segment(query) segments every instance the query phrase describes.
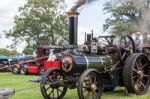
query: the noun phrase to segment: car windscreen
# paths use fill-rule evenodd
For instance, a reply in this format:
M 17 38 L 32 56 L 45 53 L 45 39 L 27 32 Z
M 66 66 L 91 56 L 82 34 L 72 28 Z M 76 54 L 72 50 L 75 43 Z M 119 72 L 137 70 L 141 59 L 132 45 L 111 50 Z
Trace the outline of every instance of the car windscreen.
M 57 48 L 52 48 L 50 49 L 46 49 L 45 51 L 45 55 L 48 56 L 50 54 L 55 54 L 59 53 L 65 49 Z

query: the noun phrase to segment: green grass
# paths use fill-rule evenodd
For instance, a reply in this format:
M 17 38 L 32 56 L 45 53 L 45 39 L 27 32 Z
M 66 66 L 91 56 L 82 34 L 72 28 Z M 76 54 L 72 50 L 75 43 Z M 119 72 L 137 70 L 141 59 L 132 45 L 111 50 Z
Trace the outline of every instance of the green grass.
M 14 96 L 10 98 L 13 99 L 43 99 L 43 98 L 40 91 L 39 84 L 28 82 L 28 80 L 38 79 L 36 78 L 39 76 L 33 75 L 29 75 L 25 76 L 19 75 L 14 75 L 10 73 L 0 73 L 0 87 L 7 88 L 12 88 L 16 90 L 20 90 L 24 89 L 29 88 L 28 90 L 20 91 L 16 92 Z M 133 97 L 125 96 L 123 93 L 124 88 L 117 87 L 115 91 L 111 92 L 103 93 L 102 98 L 103 99 L 150 99 L 150 90 L 146 95 L 140 96 L 135 96 Z M 67 95 L 66 94 L 65 99 L 78 99 L 77 92 L 76 90 L 68 90 Z

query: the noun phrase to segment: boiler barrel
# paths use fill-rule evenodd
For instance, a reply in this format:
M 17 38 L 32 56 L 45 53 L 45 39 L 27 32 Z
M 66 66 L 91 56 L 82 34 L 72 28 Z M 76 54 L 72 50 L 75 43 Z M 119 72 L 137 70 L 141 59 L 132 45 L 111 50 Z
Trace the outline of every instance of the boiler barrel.
M 85 71 L 87 69 L 95 69 L 99 71 L 100 72 L 104 71 L 105 70 L 110 69 L 112 65 L 112 60 L 110 56 L 86 56 L 78 55 L 80 56 L 67 55 L 69 56 L 65 56 L 62 61 L 62 70 L 67 73 L 81 73 Z

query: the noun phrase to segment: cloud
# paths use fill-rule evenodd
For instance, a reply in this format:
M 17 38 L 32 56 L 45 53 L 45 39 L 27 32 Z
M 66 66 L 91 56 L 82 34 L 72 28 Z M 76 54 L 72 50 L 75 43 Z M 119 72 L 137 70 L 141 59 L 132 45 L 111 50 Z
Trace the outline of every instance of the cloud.
M 14 23 L 14 16 L 18 14 L 18 9 L 19 7 L 24 5 L 26 1 L 27 0 L 0 0 L 1 1 L 0 6 L 0 35 L 4 35 L 3 32 L 4 30 L 8 30 L 12 28 L 14 24 L 13 21 Z M 0 42 L 4 42 L 5 43 L 1 43 L 0 46 L 2 48 L 6 48 L 8 44 L 9 45 L 11 44 L 11 40 L 7 39 L 3 37 L 1 39 L 0 37 Z M 18 50 L 20 51 L 19 48 Z
M 94 38 L 95 37 L 108 35 L 108 33 L 104 33 L 102 30 L 102 28 L 100 24 L 96 25 L 94 25 L 90 27 L 80 26 L 78 28 L 78 44 L 83 44 L 85 40 L 85 33 L 90 34 L 93 29 Z
M 69 11 L 74 4 L 76 0 L 65 0 L 65 1 L 67 5 L 66 11 Z
M 4 30 L 8 30 L 13 28 L 12 27 L 14 26 L 14 16 L 18 14 L 18 9 L 19 7 L 24 5 L 26 2 L 26 0 L 0 0 L 3 3 L 0 3 L 0 34 L 2 34 Z M 99 22 L 96 26 L 95 24 L 90 26 L 88 25 L 88 26 L 83 24 L 79 24 L 78 31 L 78 42 L 79 44 L 83 44 L 85 40 L 85 32 L 90 33 L 91 33 L 92 28 L 94 30 L 94 34 L 96 37 L 100 35 L 105 35 L 102 32 L 102 24 L 100 23 Z M 73 5 L 74 5 L 77 0 L 66 0 L 67 8 L 66 7 L 66 12 L 70 10 Z M 0 42 L 5 42 L 1 44 L 0 43 L 0 47 L 5 48 L 6 48 L 7 45 L 11 44 L 11 40 L 3 38 L 1 40 L 0 38 Z M 87 23 L 83 21 L 83 19 L 87 19 L 87 13 L 83 13 L 82 11 L 82 15 L 80 17 L 82 22 L 83 23 L 87 24 Z M 25 46 L 25 43 L 22 43 L 18 48 L 17 50 L 20 52 L 22 51 Z M 99 11 L 99 6 L 98 4 L 96 5 L 90 5 L 92 6 L 96 6 Z M 93 10 L 88 12 L 88 13 L 92 13 L 92 12 L 95 8 L 96 7 L 92 7 L 94 8 Z M 81 17 L 83 14 L 83 18 L 81 18 Z M 90 23 L 88 22 L 89 25 Z

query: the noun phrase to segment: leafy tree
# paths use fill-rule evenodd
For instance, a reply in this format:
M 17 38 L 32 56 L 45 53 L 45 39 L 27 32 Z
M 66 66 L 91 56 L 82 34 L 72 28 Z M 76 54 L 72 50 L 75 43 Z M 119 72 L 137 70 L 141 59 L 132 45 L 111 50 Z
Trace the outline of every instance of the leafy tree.
M 105 13 L 109 13 L 111 15 L 105 20 L 105 24 L 103 26 L 104 31 L 106 31 L 116 35 L 130 35 L 130 34 L 135 32 L 138 31 L 138 21 L 140 17 L 140 13 L 139 12 L 133 5 L 133 4 L 132 0 L 129 0 L 131 1 L 125 3 L 121 3 L 120 0 L 110 0 L 104 4 L 104 9 Z
M 34 50 L 33 46 L 28 45 L 24 48 L 23 53 L 26 55 L 33 55 Z
M 4 48 L 0 48 L 0 54 L 7 56 L 11 56 L 20 55 L 20 53 L 15 50 L 8 50 Z
M 66 15 L 64 11 L 65 5 L 64 0 L 27 0 L 27 2 L 24 6 L 19 8 L 20 15 L 15 16 L 15 22 L 14 20 L 15 25 L 13 29 L 8 31 L 5 31 L 5 35 L 9 38 L 12 38 L 13 40 L 13 47 L 15 47 L 18 43 L 22 43 L 24 40 L 27 44 L 27 45 L 24 51 L 24 53 L 28 54 L 32 53 L 29 51 L 34 51 L 37 47 L 38 45 L 47 44 L 53 44 L 51 45 L 62 44 L 67 43 L 67 37 L 68 39 L 67 32 L 67 19 Z

